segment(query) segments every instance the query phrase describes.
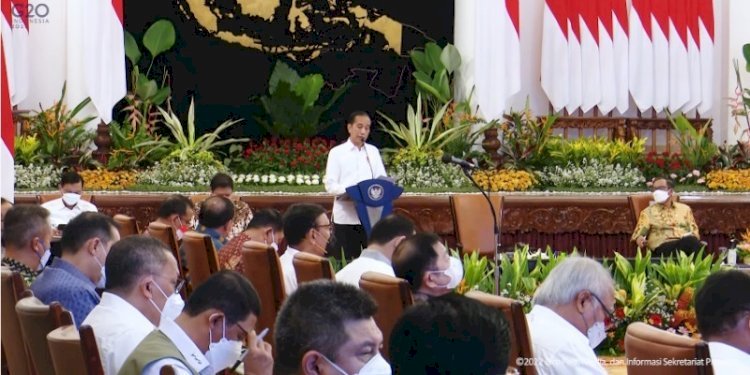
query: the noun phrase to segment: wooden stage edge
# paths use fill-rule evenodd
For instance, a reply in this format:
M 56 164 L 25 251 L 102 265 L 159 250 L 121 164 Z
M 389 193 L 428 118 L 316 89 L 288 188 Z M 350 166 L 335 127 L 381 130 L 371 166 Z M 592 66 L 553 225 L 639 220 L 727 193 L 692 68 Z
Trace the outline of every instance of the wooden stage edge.
M 600 257 L 610 256 L 615 250 L 629 257 L 635 254 L 635 245 L 629 241 L 634 225 L 631 218 L 626 195 L 580 194 L 506 194 L 503 210 L 501 243 L 505 246 L 517 243 L 527 243 L 536 248 L 549 246 L 558 251 L 570 251 L 575 247 L 591 256 Z M 738 235 L 750 227 L 750 194 L 716 194 L 692 195 L 682 193 L 680 201 L 691 206 L 703 240 L 707 242 L 709 250 L 716 251 L 719 247 L 729 245 L 730 235 Z M 412 219 L 421 231 L 435 232 L 444 238 L 449 246 L 455 246 L 456 240 L 448 194 L 415 194 L 402 196 L 394 203 L 394 211 Z M 93 193 L 93 202 L 101 212 L 111 215 L 119 213 L 135 217 L 143 229 L 155 218 L 158 206 L 170 193 Z M 330 212 L 332 204 L 332 196 L 323 194 L 311 194 L 253 195 L 238 193 L 239 198 L 248 203 L 252 209 L 275 208 L 283 211 L 293 203 L 304 202 L 321 204 Z M 16 196 L 16 203 L 37 203 L 37 194 L 19 192 Z

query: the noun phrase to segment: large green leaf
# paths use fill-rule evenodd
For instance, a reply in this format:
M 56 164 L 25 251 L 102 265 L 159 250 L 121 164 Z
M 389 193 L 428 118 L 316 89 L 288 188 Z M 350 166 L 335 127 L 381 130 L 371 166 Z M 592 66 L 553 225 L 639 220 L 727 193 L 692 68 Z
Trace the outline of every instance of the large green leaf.
M 124 41 L 125 53 L 128 58 L 131 62 L 133 66 L 136 66 L 141 57 L 141 53 L 137 43 L 135 39 L 131 33 L 124 31 Z
M 299 80 L 293 87 L 293 92 L 303 98 L 304 108 L 310 108 L 317 102 L 319 95 L 324 84 L 323 76 L 319 74 L 311 74 Z
M 300 80 L 299 74 L 285 63 L 281 61 L 277 61 L 275 65 L 272 73 L 269 80 L 269 92 L 272 96 L 276 91 L 279 81 L 287 82 L 291 88 Z
M 171 94 L 171 90 L 169 86 L 165 86 L 159 89 L 158 89 L 151 99 L 151 100 L 155 105 L 159 105 L 163 104 L 170 95 Z
M 442 51 L 440 58 L 442 63 L 445 67 L 447 71 L 451 74 L 459 68 L 461 64 L 461 58 L 460 54 L 458 50 L 455 46 L 451 44 L 447 44 Z
M 451 93 L 450 84 L 447 71 L 444 69 L 438 72 L 435 76 L 433 80 L 432 85 L 438 93 L 437 98 L 443 103 L 448 102 L 452 97 Z
M 745 59 L 746 63 L 746 71 L 750 72 L 750 43 L 743 45 L 743 55 Z
M 427 61 L 431 66 L 433 71 L 438 71 L 445 68 L 442 63 L 441 60 L 442 49 L 435 43 L 429 42 L 425 47 L 425 52 L 427 56 Z
M 138 78 L 135 90 L 137 95 L 141 98 L 146 99 L 150 98 L 156 94 L 158 90 L 158 87 L 156 81 L 148 79 L 145 75 L 141 73 Z
M 416 50 L 412 50 L 410 53 L 411 59 L 417 71 L 423 74 L 430 75 L 432 74 L 434 70 L 432 66 L 427 59 L 427 55 L 422 51 Z
M 152 56 L 152 59 L 172 47 L 175 42 L 176 35 L 174 27 L 170 20 L 162 19 L 152 24 L 145 33 L 143 37 L 143 44 L 148 49 Z

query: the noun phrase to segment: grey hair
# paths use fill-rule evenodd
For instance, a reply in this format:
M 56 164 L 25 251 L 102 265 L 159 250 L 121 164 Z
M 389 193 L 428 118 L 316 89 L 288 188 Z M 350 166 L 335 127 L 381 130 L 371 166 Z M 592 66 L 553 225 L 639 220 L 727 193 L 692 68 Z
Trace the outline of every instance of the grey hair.
M 564 260 L 554 268 L 536 291 L 532 303 L 548 307 L 567 304 L 574 300 L 576 295 L 582 291 L 587 290 L 593 293 L 600 299 L 614 291 L 614 283 L 610 272 L 594 259 L 574 255 Z

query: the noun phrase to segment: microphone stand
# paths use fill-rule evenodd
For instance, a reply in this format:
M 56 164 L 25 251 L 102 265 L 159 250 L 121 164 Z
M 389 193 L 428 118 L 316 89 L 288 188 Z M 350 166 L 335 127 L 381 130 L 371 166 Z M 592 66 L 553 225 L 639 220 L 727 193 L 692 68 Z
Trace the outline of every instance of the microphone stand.
M 500 279 L 499 261 L 501 245 L 500 240 L 500 227 L 498 223 L 496 212 L 495 208 L 489 196 L 488 192 L 481 188 L 472 176 L 470 172 L 471 168 L 462 165 L 462 171 L 472 183 L 482 194 L 488 202 L 491 212 L 491 216 L 493 220 L 494 241 L 495 247 L 494 261 L 495 265 L 494 270 L 494 294 L 500 296 L 499 277 Z

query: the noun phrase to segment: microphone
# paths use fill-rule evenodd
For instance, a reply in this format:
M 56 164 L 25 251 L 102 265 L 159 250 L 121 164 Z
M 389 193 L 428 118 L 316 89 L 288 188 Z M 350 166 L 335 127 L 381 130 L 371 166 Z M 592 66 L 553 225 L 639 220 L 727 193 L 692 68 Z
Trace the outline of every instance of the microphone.
M 443 162 L 447 164 L 454 164 L 458 165 L 463 168 L 468 169 L 475 169 L 478 167 L 474 164 L 469 162 L 462 159 L 457 158 L 451 155 L 445 154 L 443 154 L 442 159 Z

